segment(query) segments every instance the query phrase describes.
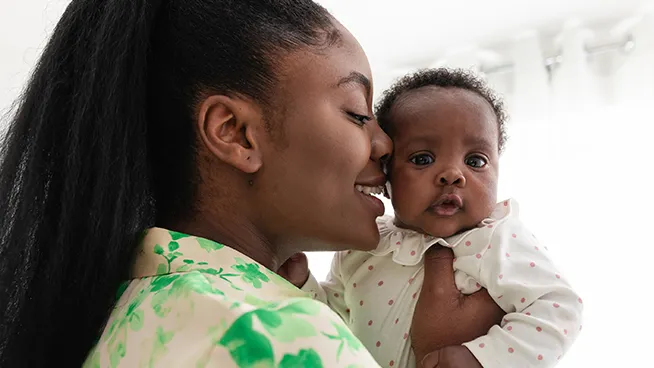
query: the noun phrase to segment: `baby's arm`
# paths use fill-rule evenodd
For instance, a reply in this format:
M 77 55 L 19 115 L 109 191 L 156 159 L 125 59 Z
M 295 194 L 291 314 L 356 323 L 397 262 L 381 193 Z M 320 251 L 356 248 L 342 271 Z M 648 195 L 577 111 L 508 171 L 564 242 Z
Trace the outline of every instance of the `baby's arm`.
M 343 252 L 337 252 L 334 256 L 330 271 L 325 282 L 319 283 L 311 273 L 310 273 L 306 283 L 301 288 L 301 290 L 308 292 L 316 299 L 321 301 L 326 304 L 340 316 L 345 323 L 349 323 L 349 310 L 344 297 L 344 281 L 342 280 L 341 263 L 342 257 L 346 254 Z
M 487 335 L 465 344 L 484 367 L 554 366 L 569 348 L 576 338 L 581 328 L 582 308 L 582 300 L 558 272 L 544 249 L 518 220 L 509 220 L 498 224 L 489 245 L 481 256 L 481 267 L 479 275 L 480 284 L 487 289 L 497 304 L 508 313 L 500 326 L 493 326 Z

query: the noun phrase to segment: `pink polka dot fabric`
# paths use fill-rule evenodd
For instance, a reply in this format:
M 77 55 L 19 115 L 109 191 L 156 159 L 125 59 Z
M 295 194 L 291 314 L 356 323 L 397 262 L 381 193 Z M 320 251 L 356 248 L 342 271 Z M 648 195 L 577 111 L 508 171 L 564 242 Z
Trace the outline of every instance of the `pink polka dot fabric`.
M 411 349 L 410 326 L 424 277 L 422 258 L 425 251 L 435 244 L 452 247 L 456 258 L 453 265 L 456 285 L 466 295 L 486 288 L 497 304 L 507 312 L 501 324 L 492 327 L 488 334 L 464 345 L 474 354 L 484 367 L 552 367 L 565 354 L 581 330 L 582 300 L 555 267 L 547 252 L 519 220 L 517 204 L 514 200 L 499 202 L 491 216 L 476 228 L 450 238 L 442 239 L 394 227 L 392 217 L 378 218 L 381 240 L 374 252 L 341 252 L 336 255 L 327 281 L 319 285 L 312 276 L 302 289 L 312 294 L 316 293 L 333 309 L 338 313 L 372 354 L 381 366 L 398 367 L 416 367 L 416 362 Z

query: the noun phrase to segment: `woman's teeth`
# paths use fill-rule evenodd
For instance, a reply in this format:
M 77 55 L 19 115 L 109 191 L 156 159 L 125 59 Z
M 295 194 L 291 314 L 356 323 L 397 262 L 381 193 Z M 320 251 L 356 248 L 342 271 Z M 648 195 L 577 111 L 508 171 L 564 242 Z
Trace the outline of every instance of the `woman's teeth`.
M 368 195 L 377 194 L 383 194 L 384 190 L 383 186 L 373 186 L 375 187 L 369 186 L 359 185 L 355 185 L 356 190 L 363 193 Z

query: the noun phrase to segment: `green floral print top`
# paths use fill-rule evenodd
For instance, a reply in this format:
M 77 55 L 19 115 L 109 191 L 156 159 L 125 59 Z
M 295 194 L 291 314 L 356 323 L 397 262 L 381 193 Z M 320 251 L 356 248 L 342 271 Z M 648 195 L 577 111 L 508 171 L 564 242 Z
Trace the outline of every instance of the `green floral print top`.
M 298 289 L 276 274 L 244 255 L 224 245 L 208 240 L 158 228 L 153 228 L 147 231 L 136 257 L 132 279 L 124 284 L 118 292 L 116 305 L 95 348 L 90 353 L 83 367 L 244 367 L 260 368 L 379 367 L 370 354 L 344 324 L 340 318 L 325 305 L 312 299 L 311 295 Z

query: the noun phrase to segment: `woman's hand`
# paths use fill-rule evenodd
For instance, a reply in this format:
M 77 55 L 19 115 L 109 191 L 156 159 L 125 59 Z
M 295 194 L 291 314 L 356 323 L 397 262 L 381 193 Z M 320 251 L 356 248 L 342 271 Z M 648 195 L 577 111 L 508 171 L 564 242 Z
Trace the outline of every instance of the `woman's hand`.
M 426 355 L 454 345 L 459 345 L 485 335 L 492 326 L 500 323 L 505 313 L 493 300 L 485 289 L 470 295 L 463 295 L 456 287 L 454 279 L 453 262 L 454 257 L 451 249 L 438 246 L 434 246 L 425 255 L 424 281 L 413 318 L 411 330 L 412 345 L 418 362 L 422 361 Z
M 482 368 L 482 366 L 473 355 L 465 346 L 459 345 L 455 345 L 453 346 L 448 346 L 432 353 L 428 354 L 422 361 L 420 368 Z
M 304 253 L 300 252 L 295 254 L 291 257 L 278 269 L 277 273 L 298 288 L 302 288 L 306 282 L 309 276 L 308 258 Z

